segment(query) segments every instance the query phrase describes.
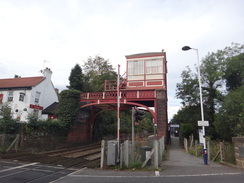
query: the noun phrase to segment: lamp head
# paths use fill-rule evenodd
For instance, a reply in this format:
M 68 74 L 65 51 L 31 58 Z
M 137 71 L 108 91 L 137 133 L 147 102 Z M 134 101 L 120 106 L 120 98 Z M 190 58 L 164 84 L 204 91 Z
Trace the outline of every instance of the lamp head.
M 188 46 L 186 46 L 182 47 L 183 52 L 184 51 L 187 51 L 191 49 L 192 49 L 192 48 Z

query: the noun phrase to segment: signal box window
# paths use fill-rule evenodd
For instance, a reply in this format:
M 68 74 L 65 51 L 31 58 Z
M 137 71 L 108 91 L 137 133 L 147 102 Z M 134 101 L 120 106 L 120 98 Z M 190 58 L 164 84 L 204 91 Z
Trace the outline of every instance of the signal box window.
M 128 64 L 128 75 L 137 75 L 144 74 L 144 66 L 143 62 L 144 64 L 143 60 L 139 61 L 129 61 Z
M 150 60 L 147 60 L 146 63 L 146 73 L 149 74 L 163 73 L 162 63 L 162 59 L 154 59 Z

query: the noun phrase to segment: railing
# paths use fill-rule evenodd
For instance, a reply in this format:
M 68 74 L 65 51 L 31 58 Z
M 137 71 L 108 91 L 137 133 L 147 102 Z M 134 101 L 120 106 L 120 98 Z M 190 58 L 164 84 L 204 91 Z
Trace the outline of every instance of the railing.
M 104 87 L 104 91 L 116 91 L 117 89 L 117 80 L 105 80 Z M 120 82 L 120 89 L 126 89 L 126 79 L 122 78 Z
M 156 94 L 155 90 L 145 90 L 141 91 L 121 91 L 120 93 L 120 97 L 123 98 L 129 99 L 134 98 L 156 98 Z M 80 97 L 81 101 L 83 99 L 89 100 L 100 99 L 116 99 L 117 97 L 117 91 L 108 91 L 106 92 L 98 92 L 82 93 Z

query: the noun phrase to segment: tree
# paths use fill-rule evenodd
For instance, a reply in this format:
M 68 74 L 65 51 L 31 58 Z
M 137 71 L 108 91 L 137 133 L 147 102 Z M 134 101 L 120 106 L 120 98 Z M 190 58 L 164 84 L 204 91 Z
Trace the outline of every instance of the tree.
M 230 58 L 226 60 L 226 67 L 224 71 L 224 75 L 223 78 L 226 79 L 226 84 L 228 91 L 233 90 L 243 85 L 244 85 L 244 53 L 242 53 L 238 55 Z
M 89 57 L 83 66 L 85 75 L 85 88 L 86 92 L 98 92 L 103 91 L 104 87 L 104 81 L 107 80 L 112 80 L 116 79 L 117 75 L 113 67 L 109 62 L 109 60 L 105 60 L 105 59 L 99 56 L 94 57 L 96 58 Z
M 17 120 L 12 119 L 12 116 L 11 109 L 8 104 L 9 103 L 4 103 L 6 104 L 3 104 L 1 109 L 0 110 L 0 116 L 2 116 L 2 118 L 0 118 L 0 133 L 11 134 L 17 133 L 18 130 L 20 125 L 19 124 L 18 122 L 17 124 Z
M 181 73 L 182 81 L 181 83 L 177 83 L 176 88 L 177 86 L 176 93 L 176 97 L 182 100 L 182 102 L 183 106 L 190 105 L 197 105 L 199 102 L 199 95 L 198 82 L 197 75 L 192 73 L 191 69 L 188 67 Z
M 219 111 L 216 115 L 216 120 L 214 124 L 216 127 L 217 131 L 221 136 L 222 139 L 227 141 L 231 141 L 233 136 L 243 136 L 244 134 L 244 85 L 243 85 L 237 89 L 230 92 L 228 94 L 225 98 Z
M 63 124 L 63 126 L 66 126 L 68 130 L 66 131 L 70 131 L 69 130 L 74 123 L 75 121 L 76 115 L 77 115 L 80 108 L 79 100 L 81 92 L 77 90 L 71 89 L 69 90 L 64 90 L 60 93 L 59 100 L 59 105 L 57 113 L 58 118 Z
M 198 138 L 198 129 L 197 120 L 198 122 L 201 118 L 200 111 L 200 105 L 195 105 L 197 106 L 186 106 L 180 109 L 173 117 L 171 121 L 172 124 L 181 124 L 179 125 L 183 127 L 185 124 L 188 124 L 188 126 L 185 126 L 188 129 L 186 133 L 185 131 L 183 133 L 184 137 L 188 138 L 189 137 L 189 133 L 194 135 L 195 138 Z M 181 130 L 186 130 L 184 129 L 180 128 L 182 129 Z M 191 129 L 190 133 L 189 130 L 189 129 Z
M 73 67 L 75 68 L 72 68 L 69 78 L 70 84 L 71 85 L 67 86 L 67 88 L 71 89 L 80 90 L 78 91 L 83 91 L 84 89 L 84 75 L 83 75 L 81 67 L 80 68 L 79 64 L 77 64 Z
M 210 53 L 204 58 L 200 67 L 201 71 L 202 92 L 203 96 L 204 115 L 205 119 L 209 121 L 210 125 L 208 128 L 207 132 L 210 136 L 214 138 L 218 138 L 215 127 L 217 126 L 213 125 L 215 119 L 215 114 L 220 108 L 222 104 L 223 99 L 226 92 L 225 80 L 226 80 L 228 89 L 230 84 L 232 89 L 233 88 L 243 85 L 243 57 L 244 45 L 236 44 L 233 43 L 230 47 L 227 47 L 222 50 L 219 50 L 215 53 Z M 183 107 L 190 106 L 194 106 L 199 105 L 199 95 L 197 94 L 199 91 L 196 74 L 192 73 L 190 69 L 189 69 L 182 72 L 182 82 L 177 84 L 176 97 L 182 99 Z

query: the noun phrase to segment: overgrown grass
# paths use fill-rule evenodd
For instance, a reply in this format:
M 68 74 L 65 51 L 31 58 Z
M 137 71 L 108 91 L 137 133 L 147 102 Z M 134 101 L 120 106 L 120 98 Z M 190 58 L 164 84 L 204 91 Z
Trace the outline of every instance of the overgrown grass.
M 234 145 L 231 143 L 223 142 L 222 149 L 222 157 L 223 161 L 232 164 L 236 164 L 235 158 L 235 154 Z M 213 160 L 213 158 L 215 162 L 221 162 L 220 146 L 220 142 L 212 141 L 209 142 L 210 148 L 210 160 Z M 199 157 L 203 156 L 203 148 L 201 145 L 197 144 L 192 147 L 189 148 L 188 151 L 189 154 Z

